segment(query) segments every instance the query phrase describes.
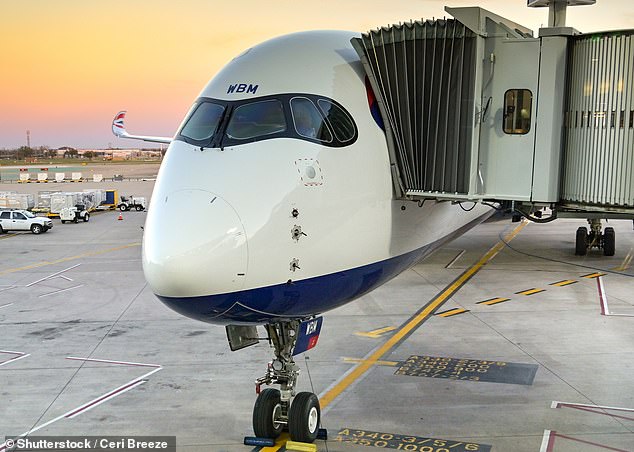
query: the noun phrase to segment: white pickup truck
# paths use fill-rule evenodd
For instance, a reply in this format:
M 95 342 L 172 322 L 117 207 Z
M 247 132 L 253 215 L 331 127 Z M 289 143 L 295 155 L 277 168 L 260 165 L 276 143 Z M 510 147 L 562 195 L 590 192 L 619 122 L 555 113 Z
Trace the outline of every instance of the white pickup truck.
M 24 210 L 4 210 L 0 212 L 0 234 L 9 231 L 30 231 L 34 234 L 39 234 L 47 231 L 53 227 L 53 223 L 50 219 L 36 216 L 31 212 Z

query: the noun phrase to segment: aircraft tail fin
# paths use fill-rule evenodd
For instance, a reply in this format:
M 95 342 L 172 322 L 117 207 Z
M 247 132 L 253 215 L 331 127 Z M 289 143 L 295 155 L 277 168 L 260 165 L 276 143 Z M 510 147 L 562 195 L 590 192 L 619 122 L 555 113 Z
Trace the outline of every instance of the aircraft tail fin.
M 172 141 L 172 138 L 164 137 L 147 136 L 133 135 L 129 134 L 125 128 L 125 119 L 126 111 L 119 111 L 115 116 L 112 122 L 112 130 L 113 134 L 120 138 L 135 139 L 150 142 L 154 142 L 168 144 Z

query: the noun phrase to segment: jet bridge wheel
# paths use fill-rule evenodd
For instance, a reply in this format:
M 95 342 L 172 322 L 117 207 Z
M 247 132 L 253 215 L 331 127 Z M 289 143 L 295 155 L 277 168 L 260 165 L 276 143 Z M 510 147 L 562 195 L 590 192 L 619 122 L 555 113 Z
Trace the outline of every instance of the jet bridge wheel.
M 280 395 L 280 391 L 272 388 L 267 388 L 262 391 L 256 400 L 253 411 L 253 426 L 254 432 L 257 437 L 275 439 L 280 435 L 284 427 L 284 423 L 280 422 L 282 414 L 282 407 Z
M 315 394 L 308 392 L 300 392 L 295 397 L 291 405 L 288 416 L 289 420 L 289 430 L 290 436 L 293 441 L 308 443 L 314 442 L 318 435 L 320 419 L 320 407 L 318 398 Z
M 614 228 L 610 227 L 605 227 L 603 235 L 603 250 L 605 256 L 614 256 L 615 252 L 615 233 Z
M 576 233 L 575 254 L 579 256 L 583 256 L 587 254 L 588 244 L 588 231 L 586 227 L 579 227 Z

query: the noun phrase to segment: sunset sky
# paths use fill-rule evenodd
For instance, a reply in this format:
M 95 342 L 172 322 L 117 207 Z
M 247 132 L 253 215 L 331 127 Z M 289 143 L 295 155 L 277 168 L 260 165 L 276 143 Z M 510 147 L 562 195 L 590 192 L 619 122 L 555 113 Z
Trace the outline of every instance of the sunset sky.
M 115 112 L 124 109 L 128 111 L 127 126 L 130 133 L 171 136 L 198 93 L 212 76 L 237 53 L 266 39 L 286 33 L 311 29 L 344 29 L 362 32 L 379 26 L 406 20 L 445 16 L 443 6 L 480 6 L 536 30 L 547 21 L 547 9 L 528 9 L 525 0 L 323 0 L 319 1 L 289 0 L 181 0 L 109 0 L 0 0 L 0 148 L 14 148 L 26 144 L 26 129 L 31 130 L 31 145 L 87 147 L 138 147 L 140 142 L 118 139 L 110 133 L 110 124 Z M 598 0 L 597 6 L 569 8 L 568 24 L 585 32 L 609 29 L 634 28 L 634 0 Z

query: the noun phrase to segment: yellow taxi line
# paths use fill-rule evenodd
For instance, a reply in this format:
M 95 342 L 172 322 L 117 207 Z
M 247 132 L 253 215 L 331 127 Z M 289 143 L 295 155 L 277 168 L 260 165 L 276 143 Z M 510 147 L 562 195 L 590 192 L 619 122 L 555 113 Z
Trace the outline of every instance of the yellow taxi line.
M 365 360 L 361 362 L 323 395 L 319 401 L 322 409 L 332 403 L 341 393 L 362 376 L 385 355 L 403 340 L 425 321 L 431 315 L 485 265 L 499 253 L 507 243 L 513 239 L 528 223 L 524 221 L 495 245 L 475 264 L 464 272 L 451 284 L 445 289 L 423 309 L 403 325 L 380 347 Z

